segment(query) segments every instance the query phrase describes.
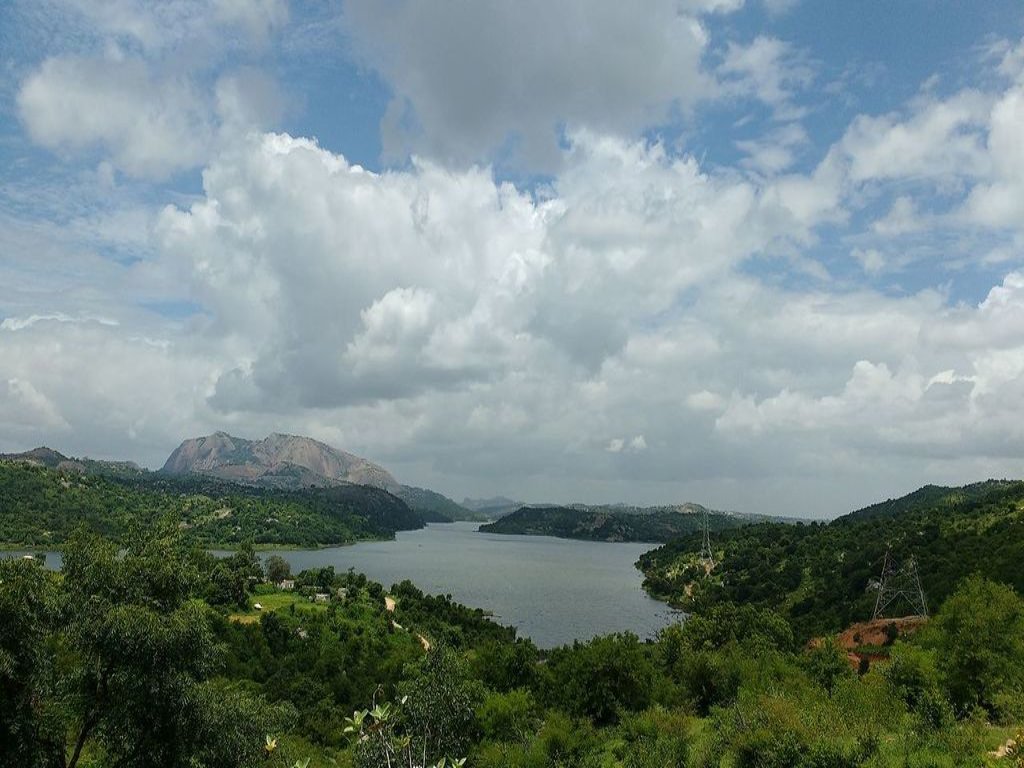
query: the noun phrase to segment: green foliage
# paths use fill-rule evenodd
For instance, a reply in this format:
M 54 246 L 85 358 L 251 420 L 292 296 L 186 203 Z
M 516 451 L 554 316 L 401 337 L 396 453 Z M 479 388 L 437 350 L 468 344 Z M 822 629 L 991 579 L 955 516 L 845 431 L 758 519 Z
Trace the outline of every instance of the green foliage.
M 398 687 L 403 699 L 402 718 L 405 729 L 411 740 L 413 754 L 425 754 L 437 758 L 464 755 L 477 734 L 476 710 L 484 698 L 483 687 L 470 677 L 468 665 L 450 649 L 438 648 L 429 653 L 415 665 L 409 680 Z
M 397 601 L 396 618 L 400 623 L 417 627 L 418 631 L 432 638 L 436 644 L 458 649 L 467 649 L 487 641 L 504 646 L 515 637 L 515 631 L 490 621 L 481 609 L 471 609 L 454 602 L 450 595 L 427 596 L 406 579 L 392 587 L 391 594 Z
M 631 632 L 595 638 L 587 643 L 580 643 L 553 650 L 542 672 L 540 684 L 544 701 L 548 705 L 577 716 L 589 718 L 599 725 L 616 722 L 622 712 L 642 710 L 652 701 L 654 668 L 649 651 Z
M 48 629 L 59 613 L 59 595 L 57 581 L 35 561 L 0 559 L 0 765 L 20 765 L 30 768 L 53 765 L 62 754 L 64 744 L 63 723 L 58 712 L 44 705 L 40 693 L 53 690 L 57 686 L 54 654 Z
M 0 461 L 0 536 L 4 543 L 28 546 L 58 546 L 81 524 L 107 538 L 123 541 L 135 530 L 145 530 L 166 521 L 179 526 L 187 540 L 210 546 L 237 546 L 249 540 L 258 545 L 282 544 L 309 547 L 346 543 L 360 539 L 392 536 L 396 530 L 421 528 L 423 520 L 400 500 L 379 489 L 356 485 L 288 491 L 245 486 L 193 475 L 175 477 L 141 471 L 124 476 L 63 471 L 19 462 Z
M 689 718 L 681 713 L 668 711 L 661 708 L 653 708 L 625 718 L 620 729 L 623 745 L 617 750 L 621 756 L 623 768 L 682 768 L 687 765 L 690 752 L 688 733 L 690 726 Z
M 846 652 L 840 648 L 834 638 L 830 637 L 812 647 L 803 657 L 803 663 L 806 670 L 811 679 L 831 694 L 838 683 L 853 676 L 854 672 L 849 663 Z
M 931 607 L 941 605 L 963 578 L 975 573 L 1024 591 L 1024 482 L 991 481 L 957 489 L 929 487 L 909 496 L 848 515 L 829 523 L 796 524 L 760 523 L 716 533 L 714 540 L 720 563 L 708 578 L 693 567 L 701 544 L 699 533 L 683 536 L 640 557 L 639 565 L 645 573 L 645 589 L 697 615 L 722 602 L 775 609 L 791 624 L 799 641 L 830 634 L 871 616 L 876 592 L 870 587 L 878 577 L 886 547 L 890 544 L 898 561 L 913 554 Z
M 354 763 L 357 768 L 375 768 L 408 764 L 429 765 L 435 768 L 456 768 L 465 764 L 465 758 L 453 757 L 467 749 L 476 731 L 474 708 L 482 696 L 481 688 L 467 677 L 463 663 L 451 651 L 439 650 L 428 654 L 416 667 L 410 681 L 403 686 L 404 694 L 398 702 L 375 703 L 372 709 L 357 710 L 346 721 L 345 732 L 355 740 Z
M 489 640 L 477 647 L 472 659 L 474 675 L 490 688 L 497 691 L 505 692 L 522 687 L 532 687 L 536 681 L 539 652 L 535 645 L 528 639 L 518 638 L 511 642 L 496 640 Z
M 681 514 L 676 508 L 657 508 L 639 511 L 622 511 L 611 508 L 543 507 L 523 507 L 479 529 L 485 533 L 545 535 L 567 538 L 601 541 L 619 541 L 665 542 L 685 534 L 701 530 L 703 516 L 695 513 Z M 717 531 L 748 524 L 749 519 L 712 512 L 708 518 L 711 529 Z
M 998 718 L 1018 714 L 1012 711 L 1024 694 L 1024 600 L 1010 587 L 975 576 L 964 581 L 936 615 L 922 638 L 924 644 L 936 652 L 937 669 L 952 702 L 959 712 L 966 712 L 977 706 Z
M 103 754 L 103 765 L 112 768 L 251 766 L 260 758 L 259 732 L 280 723 L 288 714 L 229 686 L 210 683 L 218 668 L 219 654 L 210 625 L 210 608 L 195 598 L 202 575 L 195 560 L 173 535 L 158 532 L 156 536 L 132 537 L 121 548 L 85 532 L 73 536 L 64 550 L 64 568 L 59 576 L 22 563 L 0 562 L 0 600 L 5 626 L 0 667 L 5 676 L 3 712 L 11 705 L 25 707 L 4 725 L 3 749 L 11 751 L 12 764 L 76 766 L 86 752 Z M 15 640 L 32 644 L 11 655 L 8 646 Z
M 477 717 L 483 736 L 488 739 L 500 741 L 521 741 L 533 732 L 539 708 L 532 693 L 526 689 L 516 689 L 505 693 L 496 692 L 488 694 L 478 708 Z
M 938 667 L 938 655 L 936 651 L 905 643 L 897 643 L 892 650 L 889 663 L 881 671 L 897 696 L 918 719 L 922 726 L 930 730 L 937 730 L 949 726 L 953 719 L 953 709 L 945 695 Z
M 289 564 L 282 556 L 274 554 L 270 556 L 266 562 L 266 579 L 273 584 L 278 584 L 291 576 L 291 569 Z
M 391 588 L 396 610 L 386 611 L 383 587 L 356 573 L 323 568 L 296 574 L 296 582 L 333 595 L 329 604 L 313 604 L 264 584 L 256 588 L 265 612 L 231 612 L 261 572 L 252 545 L 220 561 L 185 542 L 175 525 L 111 541 L 83 532 L 71 538 L 62 573 L 49 572 L 30 561 L 0 560 L 0 766 L 119 768 L 130 766 L 311 768 L 452 765 L 452 757 L 478 768 L 615 768 L 790 766 L 804 768 L 980 765 L 1008 733 L 989 724 L 995 718 L 1020 722 L 1023 603 L 1013 590 L 978 577 L 962 582 L 925 630 L 891 644 L 891 656 L 858 677 L 834 641 L 803 648 L 783 614 L 758 605 L 736 605 L 716 598 L 702 611 L 645 643 L 627 632 L 545 651 L 445 596 L 428 596 L 406 581 Z M 228 588 L 224 607 L 213 607 L 222 577 Z

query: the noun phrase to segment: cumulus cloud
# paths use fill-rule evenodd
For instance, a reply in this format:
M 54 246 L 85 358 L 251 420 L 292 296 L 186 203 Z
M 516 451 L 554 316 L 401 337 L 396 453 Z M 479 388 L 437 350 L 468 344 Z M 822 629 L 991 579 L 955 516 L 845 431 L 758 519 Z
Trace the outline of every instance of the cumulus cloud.
M 580 133 L 567 153 L 566 169 L 543 195 L 520 191 L 481 167 L 457 172 L 421 160 L 411 169 L 373 174 L 305 139 L 267 133 L 223 150 L 204 173 L 204 195 L 190 206 L 166 208 L 154 232 L 155 264 L 126 267 L 140 279 L 185 276 L 182 297 L 204 309 L 178 329 L 153 320 L 105 325 L 66 311 L 7 318 L 0 332 L 0 380 L 29 382 L 71 428 L 112 452 L 127 443 L 156 463 L 182 436 L 219 427 L 255 434 L 276 429 L 308 433 L 384 462 L 411 481 L 470 490 L 506 490 L 511 475 L 537 498 L 565 498 L 564 477 L 573 477 L 573 496 L 595 500 L 624 496 L 652 502 L 693 497 L 723 506 L 767 508 L 752 489 L 772 489 L 772 511 L 835 512 L 856 504 L 865 477 L 901 487 L 966 455 L 991 472 L 1007 466 L 1021 446 L 1017 417 L 1024 408 L 1024 278 L 1013 272 L 977 306 L 951 305 L 944 294 L 927 290 L 899 298 L 864 289 L 846 293 L 773 286 L 742 271 L 751 256 L 815 223 L 787 210 L 776 180 L 759 184 L 728 174 L 708 174 L 693 159 L 669 157 L 659 145 Z M 799 476 L 803 493 L 826 468 L 835 486 L 826 504 L 789 498 L 778 478 Z M 57 434 L 40 419 L 28 436 Z
M 253 66 L 224 68 L 221 61 L 237 37 L 246 48 L 265 39 L 288 18 L 283 0 L 176 0 L 157 4 L 126 0 L 98 4 L 66 0 L 47 4 L 62 23 L 65 34 L 81 40 L 79 52 L 50 55 L 24 77 L 16 94 L 17 111 L 32 141 L 67 157 L 99 157 L 104 167 L 118 169 L 133 177 L 162 180 L 177 172 L 199 166 L 209 158 L 225 132 L 232 135 L 268 127 L 281 115 L 285 103 L 274 80 Z M 189 49 L 183 57 L 179 48 Z
M 781 234 L 777 229 L 796 217 L 785 194 L 761 193 L 745 182 L 725 182 L 703 175 L 693 159 L 668 157 L 661 146 L 579 133 L 549 197 L 539 197 L 495 181 L 489 170 L 449 171 L 421 160 L 410 172 L 370 173 L 308 140 L 281 135 L 257 136 L 221 156 L 204 174 L 205 198 L 187 210 L 167 209 L 158 228 L 163 250 L 191 266 L 194 294 L 220 326 L 251 340 L 251 354 L 224 378 L 215 402 L 223 409 L 251 408 L 261 401 L 320 407 L 385 396 L 411 395 L 434 386 L 466 386 L 542 364 L 593 372 L 628 343 L 635 326 L 671 309 L 683 291 L 720 276 Z
M 25 81 L 18 96 L 19 111 L 32 139 L 43 146 L 58 150 L 78 150 L 101 147 L 123 171 L 133 175 L 163 177 L 179 169 L 194 166 L 204 158 L 212 134 L 200 96 L 187 80 L 156 78 L 143 62 L 94 60 L 71 57 L 49 59 Z
M 855 118 L 830 147 L 816 147 L 803 124 L 801 91 L 814 83 L 814 65 L 785 41 L 763 36 L 745 44 L 712 43 L 709 32 L 740 0 L 657 1 L 642 15 L 610 3 L 442 5 L 348 3 L 344 18 L 350 46 L 388 82 L 394 99 L 383 124 L 385 146 L 401 163 L 374 173 L 309 138 L 261 131 L 282 115 L 283 96 L 266 74 L 204 50 L 195 65 L 173 66 L 177 47 L 211 37 L 190 19 L 253 44 L 275 34 L 288 16 L 283 2 L 193 1 L 76 4 L 99 42 L 43 58 L 20 83 L 19 114 L 36 143 L 100 164 L 78 181 L 116 195 L 123 175 L 155 179 L 202 166 L 202 187 L 185 196 L 146 187 L 145 205 L 93 208 L 46 225 L 5 213 L 0 233 L 0 381 L 0 451 L 48 441 L 70 452 L 133 457 L 157 465 L 182 437 L 221 428 L 254 437 L 274 430 L 304 433 L 383 462 L 402 479 L 452 493 L 571 500 L 695 501 L 762 512 L 835 513 L 924 482 L 1018 474 L 1024 419 L 1024 279 L 1012 254 L 1019 244 L 1020 69 L 1014 47 L 1001 48 L 991 87 L 941 95 L 932 87 L 901 108 Z M 899 276 L 911 235 L 922 237 L 934 226 L 978 231 L 1006 266 L 986 295 L 969 302 L 947 287 L 875 290 L 864 276 Z M 722 94 L 769 107 L 771 128 L 723 140 L 744 154 L 736 168 L 702 162 L 676 145 L 640 137 L 706 98 Z M 508 159 L 551 172 L 542 183 L 511 184 L 501 170 Z M 832 279 L 831 253 L 852 278 Z
M 345 21 L 353 46 L 390 84 L 395 94 L 382 127 L 385 150 L 403 158 L 409 151 L 467 164 L 498 151 L 515 156 L 531 169 L 550 170 L 558 163 L 561 126 L 633 134 L 648 125 L 664 122 L 675 108 L 685 109 L 710 92 L 713 84 L 701 66 L 708 39 L 699 14 L 722 4 L 699 2 L 682 11 L 676 0 L 659 0 L 645 4 L 643 13 L 617 2 L 490 2 L 431 5 L 404 1 L 384 5 L 372 1 L 356 0 L 346 5 Z

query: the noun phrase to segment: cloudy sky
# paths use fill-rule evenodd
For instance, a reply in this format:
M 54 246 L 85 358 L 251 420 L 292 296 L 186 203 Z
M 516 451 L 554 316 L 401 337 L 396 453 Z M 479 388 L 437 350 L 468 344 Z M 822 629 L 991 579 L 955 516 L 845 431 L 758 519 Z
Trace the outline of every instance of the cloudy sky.
M 155 468 L 183 438 L 220 429 L 252 438 L 276 431 L 310 435 L 383 463 L 403 481 L 461 496 L 503 494 L 526 500 L 664 502 L 690 500 L 743 511 L 829 516 L 933 482 L 947 484 L 1024 474 L 1024 12 L 1018 0 L 966 3 L 938 0 L 649 0 L 549 0 L 418 2 L 411 0 L 6 0 L 0 17 L 0 452 L 46 444 L 74 455 L 133 459 Z

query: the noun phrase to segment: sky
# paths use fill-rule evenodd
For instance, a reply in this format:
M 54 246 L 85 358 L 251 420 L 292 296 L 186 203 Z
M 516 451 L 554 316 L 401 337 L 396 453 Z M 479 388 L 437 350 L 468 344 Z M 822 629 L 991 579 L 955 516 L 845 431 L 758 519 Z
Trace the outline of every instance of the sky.
M 549 0 L 416 2 L 412 0 L 6 0 L 0 17 L 0 452 L 47 445 L 71 455 L 123 459 L 158 468 L 182 439 L 219 430 L 254 439 L 276 432 L 308 435 L 383 464 L 401 480 L 460 498 L 501 494 L 525 501 L 663 503 L 694 501 L 723 510 L 830 517 L 922 486 L 1024 476 L 1024 7 L 1013 1 L 839 0 Z

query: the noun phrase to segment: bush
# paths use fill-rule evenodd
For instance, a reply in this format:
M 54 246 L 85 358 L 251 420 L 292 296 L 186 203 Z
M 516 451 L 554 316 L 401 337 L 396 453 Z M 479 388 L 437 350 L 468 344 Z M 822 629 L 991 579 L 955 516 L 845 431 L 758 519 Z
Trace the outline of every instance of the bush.
M 654 669 L 646 649 L 632 632 L 600 637 L 586 643 L 577 643 L 572 646 L 556 649 L 545 666 L 542 687 L 546 703 L 575 715 L 588 717 L 598 724 L 608 724 L 616 722 L 621 711 L 637 711 L 648 707 L 652 697 Z
M 519 741 L 525 739 L 534 729 L 537 707 L 533 696 L 528 690 L 518 689 L 505 693 L 490 693 L 477 709 L 477 719 L 484 737 L 490 739 L 500 741 Z
M 922 643 L 936 651 L 936 666 L 945 688 L 958 713 L 964 715 L 977 705 L 996 718 L 1006 703 L 1024 692 L 1024 602 L 1011 587 L 976 576 L 963 581 L 934 618 L 923 635 Z

